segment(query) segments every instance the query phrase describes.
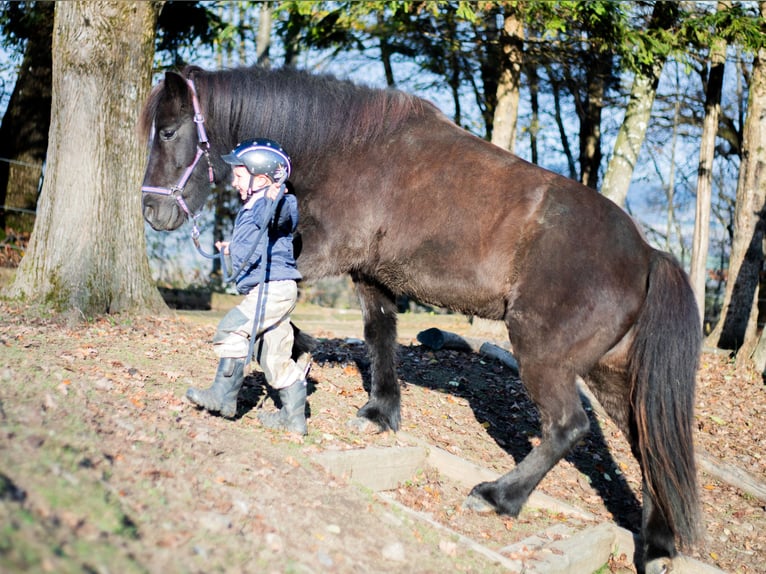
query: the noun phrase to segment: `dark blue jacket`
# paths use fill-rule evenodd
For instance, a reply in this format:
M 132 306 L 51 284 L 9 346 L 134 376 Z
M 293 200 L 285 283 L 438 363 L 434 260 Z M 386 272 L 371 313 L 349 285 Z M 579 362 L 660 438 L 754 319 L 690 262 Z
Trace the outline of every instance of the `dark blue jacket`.
M 267 245 L 266 270 L 265 281 L 292 280 L 300 280 L 302 275 L 298 272 L 293 250 L 293 234 L 297 227 L 299 218 L 296 196 L 289 194 L 285 194 L 277 207 L 268 230 L 261 240 L 261 244 L 253 253 L 248 262 L 236 279 L 236 286 L 239 293 L 247 294 L 257 285 L 262 275 L 260 268 L 265 244 Z M 266 217 L 271 203 L 264 196 L 252 203 L 246 202 L 237 214 L 229 247 L 232 269 L 236 271 L 251 251 Z

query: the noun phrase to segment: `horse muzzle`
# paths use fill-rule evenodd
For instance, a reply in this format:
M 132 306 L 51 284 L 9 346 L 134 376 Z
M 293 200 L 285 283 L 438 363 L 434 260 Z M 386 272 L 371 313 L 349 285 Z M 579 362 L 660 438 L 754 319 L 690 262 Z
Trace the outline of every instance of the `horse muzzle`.
M 144 218 L 154 230 L 161 231 L 171 231 L 176 229 L 184 223 L 187 217 L 186 213 L 173 196 L 157 196 L 148 194 L 143 197 L 142 205 Z

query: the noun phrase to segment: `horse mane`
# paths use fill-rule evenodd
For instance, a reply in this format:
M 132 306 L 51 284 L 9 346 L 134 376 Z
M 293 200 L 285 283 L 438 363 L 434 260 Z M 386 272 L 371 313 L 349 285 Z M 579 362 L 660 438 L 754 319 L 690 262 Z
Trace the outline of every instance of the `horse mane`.
M 161 82 L 153 87 L 140 113 L 137 126 L 138 135 L 142 141 L 147 142 L 151 134 L 152 127 L 163 92 L 164 84 Z
M 288 67 L 272 70 L 256 66 L 215 71 L 207 71 L 194 65 L 183 69 L 182 76 L 193 77 L 205 116 L 214 118 L 221 138 L 232 135 L 240 139 L 248 137 L 265 137 L 284 143 L 293 157 L 300 155 L 314 155 L 318 149 L 326 149 L 330 145 L 341 151 L 353 145 L 373 143 L 402 126 L 406 120 L 430 110 L 439 113 L 435 106 L 418 97 L 393 89 L 372 88 L 341 80 L 330 74 L 317 74 Z M 163 84 L 159 83 L 152 91 L 142 112 L 139 127 L 143 136 L 148 137 L 163 92 Z M 228 141 L 220 140 L 224 146 L 232 144 Z

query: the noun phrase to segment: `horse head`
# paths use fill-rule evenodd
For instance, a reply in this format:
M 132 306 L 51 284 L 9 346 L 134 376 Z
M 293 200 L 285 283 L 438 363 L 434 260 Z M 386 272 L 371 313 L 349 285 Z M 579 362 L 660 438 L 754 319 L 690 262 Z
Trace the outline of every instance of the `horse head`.
M 173 72 L 168 72 L 162 82 L 154 88 L 143 110 L 140 127 L 147 139 L 151 138 L 149 158 L 142 186 L 144 219 L 156 230 L 172 230 L 178 228 L 189 217 L 202 207 L 214 181 L 212 161 L 202 113 L 198 102 L 193 81 Z

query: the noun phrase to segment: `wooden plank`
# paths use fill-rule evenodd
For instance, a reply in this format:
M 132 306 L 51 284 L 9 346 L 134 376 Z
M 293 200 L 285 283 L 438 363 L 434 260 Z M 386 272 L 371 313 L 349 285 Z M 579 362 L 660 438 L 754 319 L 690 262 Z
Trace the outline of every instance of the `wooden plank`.
M 334 475 L 343 477 L 350 481 L 358 483 L 374 491 L 389 490 L 397 487 L 399 483 L 413 479 L 418 471 L 423 469 L 426 459 L 427 451 L 424 447 L 416 446 L 406 447 L 371 447 L 360 449 L 341 451 L 325 451 L 312 457 L 329 472 Z
M 427 449 L 427 456 L 426 463 L 438 470 L 441 475 L 462 485 L 466 488 L 466 496 L 472 487 L 481 482 L 489 482 L 497 479 L 501 476 L 496 472 L 478 465 L 440 448 L 422 441 L 413 435 L 400 431 L 399 435 L 407 440 L 421 445 Z M 542 492 L 535 490 L 531 494 L 527 502 L 527 507 L 534 508 L 556 513 L 562 513 L 586 520 L 596 519 L 594 515 L 584 510 L 547 495 Z

